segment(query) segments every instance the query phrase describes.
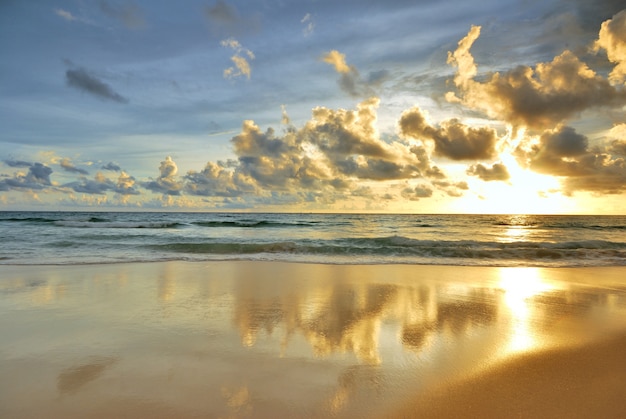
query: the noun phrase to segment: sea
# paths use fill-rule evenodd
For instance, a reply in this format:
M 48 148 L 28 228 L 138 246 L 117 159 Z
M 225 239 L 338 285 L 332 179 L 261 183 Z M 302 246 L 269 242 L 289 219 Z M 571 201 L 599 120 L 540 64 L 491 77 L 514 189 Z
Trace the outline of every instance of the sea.
M 474 266 L 525 266 L 548 267 L 626 266 L 626 216 L 502 215 L 344 214 L 293 213 L 106 212 L 0 212 L 0 265 L 69 265 L 167 261 L 189 261 L 252 260 L 336 264 L 420 264 Z

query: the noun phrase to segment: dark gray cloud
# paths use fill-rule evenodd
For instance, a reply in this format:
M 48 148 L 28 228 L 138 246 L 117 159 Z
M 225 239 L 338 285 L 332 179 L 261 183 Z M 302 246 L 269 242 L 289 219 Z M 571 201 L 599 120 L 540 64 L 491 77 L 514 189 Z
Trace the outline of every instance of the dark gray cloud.
M 218 0 L 213 6 L 205 8 L 205 14 L 210 24 L 211 30 L 216 34 L 220 36 L 242 36 L 257 33 L 261 27 L 261 19 L 257 16 L 242 16 L 239 12 L 236 7 L 221 0 Z
M 10 167 L 18 167 L 24 168 L 33 166 L 32 165 L 32 163 L 20 160 L 6 159 L 2 161 Z
M 79 193 L 92 194 L 97 194 L 101 195 L 112 189 L 114 187 L 114 183 L 108 179 L 100 180 L 92 180 L 84 178 L 83 180 L 68 183 L 63 185 L 64 187 L 68 187 Z
M 40 190 L 52 185 L 50 178 L 50 175 L 54 172 L 51 168 L 41 163 L 36 162 L 30 165 L 28 173 L 25 175 L 19 174 L 0 180 L 0 189 L 3 190 L 19 189 Z
M 575 158 L 587 154 L 588 140 L 586 136 L 578 133 L 571 127 L 564 126 L 553 130 L 546 131 L 541 135 L 539 144 L 532 147 L 529 156 L 529 167 L 535 171 L 560 176 L 578 175 L 582 168 L 579 163 Z
M 449 181 L 441 180 L 435 180 L 431 183 L 439 189 L 445 192 L 448 196 L 455 197 L 460 197 L 463 195 L 463 191 L 469 190 L 469 185 L 464 181 L 453 182 Z
M 497 163 L 493 164 L 491 168 L 479 163 L 480 164 L 473 165 L 469 167 L 466 173 L 471 176 L 476 176 L 484 181 L 505 181 L 510 179 L 510 175 L 506 166 L 501 163 Z
M 417 106 L 404 112 L 399 121 L 400 132 L 403 136 L 421 140 L 432 140 L 435 145 L 435 154 L 454 160 L 469 160 L 490 159 L 496 155 L 495 145 L 498 139 L 496 131 L 492 128 L 486 127 L 470 127 L 456 119 L 452 119 L 442 122 L 439 127 L 432 126 L 426 120 L 422 112 Z
M 341 89 L 352 97 L 361 98 L 366 98 L 375 95 L 374 86 L 380 86 L 388 76 L 388 72 L 384 70 L 370 73 L 367 79 L 363 79 L 355 66 L 347 64 L 345 55 L 336 50 L 332 50 L 322 56 L 321 60 L 333 66 L 335 70 L 340 76 L 338 83 Z
M 623 0 L 561 0 L 558 5 L 556 10 L 559 12 L 566 10 L 573 12 L 576 16 L 584 30 L 596 33 L 600 24 L 625 8 Z
M 121 167 L 117 164 L 113 162 L 109 162 L 101 167 L 103 170 L 114 171 L 118 172 L 121 171 Z
M 517 155 L 522 164 L 537 172 L 560 177 L 564 193 L 569 195 L 581 190 L 597 193 L 612 194 L 618 194 L 626 191 L 626 163 L 623 157 L 616 157 L 601 149 L 590 149 L 587 137 L 577 132 L 572 128 L 566 126 L 546 131 L 539 137 L 539 143 L 526 147 L 523 143 L 516 151 Z
M 417 186 L 404 188 L 401 192 L 401 196 L 405 199 L 412 200 L 410 201 L 415 201 L 419 200 L 423 198 L 430 198 L 433 194 L 433 190 L 430 186 L 426 185 L 419 185 Z
M 86 170 L 79 168 L 77 168 L 68 158 L 64 158 L 60 160 L 60 165 L 66 172 L 75 173 L 86 175 L 90 173 Z
M 119 94 L 108 85 L 89 73 L 86 69 L 78 68 L 76 69 L 71 69 L 66 71 L 66 81 L 68 85 L 79 90 L 89 93 L 100 98 L 120 103 L 128 103 L 128 99 Z
M 45 185 L 51 185 L 50 179 L 50 175 L 54 172 L 51 168 L 43 164 L 39 163 L 35 163 L 29 167 L 29 172 L 28 177 L 38 183 Z
M 375 94 L 374 89 L 366 81 L 362 79 L 358 71 L 352 66 L 350 72 L 341 74 L 338 83 L 340 87 L 343 91 L 347 93 L 351 96 L 357 98 L 361 98 L 371 96 Z
M 141 9 L 137 5 L 127 2 L 113 2 L 105 0 L 101 0 L 99 3 L 100 10 L 107 16 L 119 21 L 128 28 L 133 29 L 144 27 L 146 23 Z
M 68 183 L 62 186 L 70 188 L 76 192 L 81 193 L 103 195 L 110 191 L 124 196 L 133 195 L 138 195 L 141 193 L 134 187 L 135 183 L 135 179 L 127 174 L 122 172 L 118 178 L 117 182 L 107 178 L 100 173 L 97 173 L 93 179 L 88 179 L 84 177 L 77 181 Z

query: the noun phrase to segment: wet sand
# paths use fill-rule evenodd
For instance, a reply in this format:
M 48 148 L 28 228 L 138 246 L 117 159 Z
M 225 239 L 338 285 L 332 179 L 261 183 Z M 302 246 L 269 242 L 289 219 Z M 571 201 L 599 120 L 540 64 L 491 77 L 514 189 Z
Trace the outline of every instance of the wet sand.
M 500 418 L 504 417 L 545 418 L 626 418 L 626 333 L 616 337 L 584 345 L 543 351 L 519 356 L 494 366 L 489 370 L 451 384 L 442 385 L 412 400 L 388 417 L 408 418 L 421 417 L 444 418 Z
M 315 265 L 265 262 L 228 262 L 198 263 L 168 262 L 164 263 L 69 266 L 0 266 L 0 417 L 152 417 L 339 417 L 343 418 L 444 417 L 626 417 L 626 268 L 482 268 L 402 265 L 370 266 Z

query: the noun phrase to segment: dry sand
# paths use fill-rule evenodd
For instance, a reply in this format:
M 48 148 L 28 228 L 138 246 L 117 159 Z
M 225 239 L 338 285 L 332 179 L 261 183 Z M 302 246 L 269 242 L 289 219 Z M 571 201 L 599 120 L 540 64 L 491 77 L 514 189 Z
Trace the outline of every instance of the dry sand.
M 229 262 L 195 263 L 171 262 L 163 263 L 74 266 L 0 266 L 0 418 L 53 417 L 209 417 L 222 418 L 245 417 L 504 417 L 579 417 L 626 418 L 626 268 L 589 268 L 571 269 L 313 265 L 260 262 Z

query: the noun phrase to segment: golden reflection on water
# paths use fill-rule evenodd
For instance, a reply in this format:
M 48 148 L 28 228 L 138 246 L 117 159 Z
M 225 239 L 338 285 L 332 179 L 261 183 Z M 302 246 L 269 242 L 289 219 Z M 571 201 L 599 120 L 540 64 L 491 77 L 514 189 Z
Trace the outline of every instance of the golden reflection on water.
M 513 242 L 524 241 L 532 232 L 531 226 L 532 224 L 532 216 L 519 214 L 521 215 L 513 215 L 509 216 L 506 222 L 508 226 L 500 240 L 507 242 Z
M 305 406 L 310 414 L 353 417 L 370 416 L 391 400 L 416 389 L 461 375 L 506 357 L 559 343 L 559 336 L 573 340 L 613 323 L 623 327 L 626 302 L 624 287 L 590 287 L 566 282 L 568 272 L 575 274 L 581 270 L 551 270 L 540 268 L 464 268 L 396 266 L 342 266 L 260 263 L 163 264 L 90 267 L 91 277 L 82 269 L 55 267 L 39 271 L 38 276 L 24 277 L 20 269 L 6 270 L 0 284 L 0 326 L 6 346 L 0 364 L 30 365 L 33 359 L 55 362 L 45 368 L 24 368 L 15 373 L 16 386 L 0 383 L 0 393 L 8 394 L 5 400 L 21 400 L 18 388 L 30 388 L 28 382 L 46 382 L 40 375 L 53 372 L 51 393 L 78 400 L 89 395 L 116 393 L 118 398 L 137 397 L 142 400 L 177 403 L 176 409 L 210 410 L 212 417 L 260 416 L 288 405 Z M 187 389 L 173 398 L 172 389 Z M 47 393 L 39 388 L 36 398 Z

